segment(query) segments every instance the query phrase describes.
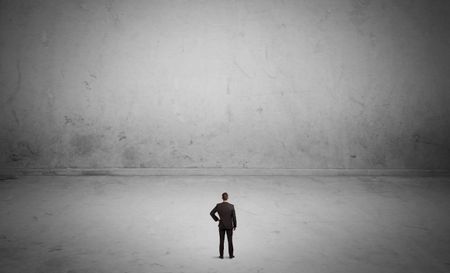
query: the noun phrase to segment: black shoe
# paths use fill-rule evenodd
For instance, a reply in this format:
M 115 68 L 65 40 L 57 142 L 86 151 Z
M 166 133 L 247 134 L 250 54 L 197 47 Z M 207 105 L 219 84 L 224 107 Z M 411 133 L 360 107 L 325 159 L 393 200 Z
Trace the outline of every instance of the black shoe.
M 232 259 L 236 256 L 233 255 L 229 257 L 231 258 L 229 259 Z
M 225 258 L 223 256 L 219 256 L 220 260 L 221 259 Z

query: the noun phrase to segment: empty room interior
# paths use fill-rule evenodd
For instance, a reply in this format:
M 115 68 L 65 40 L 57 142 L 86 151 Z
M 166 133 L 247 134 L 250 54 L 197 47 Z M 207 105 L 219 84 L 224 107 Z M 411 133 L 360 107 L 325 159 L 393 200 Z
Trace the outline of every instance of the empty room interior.
M 450 1 L 439 0 L 97 0 L 0 0 L 0 273 L 202 273 L 227 272 L 274 273 L 450 273 Z M 219 243 L 225 233 L 223 254 Z

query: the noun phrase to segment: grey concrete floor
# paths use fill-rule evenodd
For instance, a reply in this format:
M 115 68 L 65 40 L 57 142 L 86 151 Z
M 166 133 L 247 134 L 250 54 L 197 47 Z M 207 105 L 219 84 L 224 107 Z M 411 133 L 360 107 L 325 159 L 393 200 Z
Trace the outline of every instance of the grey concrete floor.
M 36 176 L 0 181 L 0 272 L 56 272 L 60 273 L 97 272 L 119 273 L 160 272 L 299 272 L 342 273 L 363 272 L 450 272 L 450 178 L 440 177 L 272 177 L 231 176 L 227 177 L 106 177 L 101 176 L 59 177 Z M 231 203 L 235 204 L 239 225 L 234 234 L 236 259 L 218 259 L 218 235 L 217 226 L 208 213 L 220 199 L 222 191 L 229 191 Z

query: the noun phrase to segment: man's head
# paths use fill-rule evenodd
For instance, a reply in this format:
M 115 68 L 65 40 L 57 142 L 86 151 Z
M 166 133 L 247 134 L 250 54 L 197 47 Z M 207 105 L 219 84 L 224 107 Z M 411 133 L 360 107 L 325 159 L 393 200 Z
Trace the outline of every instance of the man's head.
M 222 197 L 223 201 L 224 201 L 228 200 L 228 193 L 226 192 L 225 191 L 222 195 Z

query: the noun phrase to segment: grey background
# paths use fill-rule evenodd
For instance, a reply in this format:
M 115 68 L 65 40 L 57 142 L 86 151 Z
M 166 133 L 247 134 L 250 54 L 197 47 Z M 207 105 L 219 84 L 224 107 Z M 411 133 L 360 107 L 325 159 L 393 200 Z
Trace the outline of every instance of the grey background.
M 215 1 L 0 1 L 0 167 L 7 168 L 100 168 L 107 167 L 178 168 L 196 167 L 237 168 L 376 168 L 445 169 L 450 168 L 450 49 L 450 1 L 375 1 L 365 0 L 343 1 L 224 1 Z

